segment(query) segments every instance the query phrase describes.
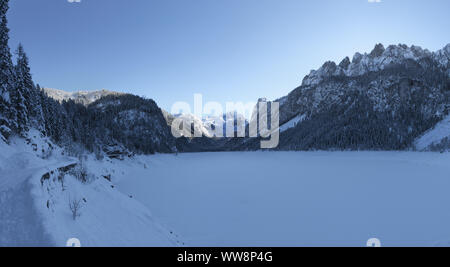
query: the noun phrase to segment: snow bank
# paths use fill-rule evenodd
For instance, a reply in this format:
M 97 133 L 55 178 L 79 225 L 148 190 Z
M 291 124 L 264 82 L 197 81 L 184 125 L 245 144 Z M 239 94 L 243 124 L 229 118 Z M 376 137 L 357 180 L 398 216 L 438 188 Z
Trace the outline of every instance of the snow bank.
M 416 140 L 415 145 L 416 149 L 420 151 L 425 150 L 431 146 L 431 145 L 440 143 L 444 138 L 449 137 L 450 137 L 450 115 L 449 115 L 440 122 L 431 130 L 427 132 L 421 137 Z
M 53 244 L 50 239 L 43 229 L 40 217 L 34 207 L 34 200 L 30 195 L 31 186 L 28 182 L 32 175 L 40 170 L 57 162 L 53 159 L 44 160 L 38 157 L 42 150 L 38 152 L 37 149 L 43 149 L 45 142 L 35 142 L 39 140 L 30 139 L 27 141 L 23 139 L 13 138 L 8 145 L 2 142 L 0 144 L 0 246 L 49 246 Z
M 33 178 L 32 182 L 34 186 L 33 195 L 36 200 L 36 206 L 44 219 L 44 225 L 57 246 L 64 246 L 69 238 L 78 238 L 83 246 L 174 246 L 183 244 L 176 239 L 175 235 L 166 230 L 156 222 L 149 209 L 144 206 L 130 196 L 125 195 L 115 189 L 113 184 L 101 176 L 106 174 L 109 168 L 111 178 L 116 172 L 121 173 L 119 163 L 96 161 L 92 158 L 88 158 L 87 163 L 89 173 L 95 176 L 94 180 L 88 183 L 79 182 L 72 174 L 62 174 L 63 180 L 58 180 L 60 174 L 56 173 L 41 186 L 40 180 L 43 173 L 37 173 Z M 69 205 L 72 200 L 81 201 L 81 216 L 74 221 Z
M 280 132 L 283 132 L 287 130 L 295 127 L 300 123 L 304 121 L 306 117 L 305 115 L 299 115 L 295 117 L 281 126 L 280 127 Z
M 110 161 L 96 161 L 92 156 L 85 159 L 89 177 L 88 183 L 80 183 L 65 167 L 78 163 L 78 159 L 64 156 L 63 150 L 40 136 L 39 132 L 30 130 L 27 139 L 13 138 L 10 142 L 10 146 L 0 141 L 0 246 L 65 246 L 68 239 L 74 237 L 80 239 L 82 246 L 175 246 L 183 244 L 172 231 L 165 230 L 154 218 L 147 207 L 131 197 L 120 192 L 115 189 L 113 183 L 104 178 L 103 175 L 113 179 L 120 175 L 126 175 L 126 169 L 135 167 L 133 161 L 128 162 Z M 69 206 L 69 200 L 82 200 L 81 216 L 74 222 Z
M 35 139 L 30 138 L 29 141 L 19 138 L 12 138 L 9 145 L 3 142 L 0 142 L 0 190 L 8 190 L 18 185 L 27 179 L 28 179 L 32 171 L 40 168 L 48 164 L 51 164 L 56 160 L 49 157 L 47 162 L 38 156 L 40 156 L 49 149 L 45 139 L 41 141 L 39 137 Z

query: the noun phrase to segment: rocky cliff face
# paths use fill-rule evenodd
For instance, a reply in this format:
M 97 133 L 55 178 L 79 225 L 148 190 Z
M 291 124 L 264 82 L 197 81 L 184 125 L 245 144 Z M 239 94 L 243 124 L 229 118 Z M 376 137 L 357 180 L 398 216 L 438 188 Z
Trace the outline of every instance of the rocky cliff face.
M 87 106 L 104 97 L 111 95 L 119 96 L 126 94 L 117 92 L 105 90 L 106 89 L 95 91 L 84 91 L 68 92 L 61 90 L 49 88 L 43 88 L 42 91 L 48 96 L 60 102 L 72 100 L 76 103 L 81 104 Z
M 346 57 L 341 63 L 327 62 L 318 70 L 314 70 L 304 78 L 302 84 L 287 96 L 280 99 L 280 124 L 282 125 L 297 117 L 303 117 L 302 122 L 281 134 L 280 149 L 306 150 L 311 149 L 408 149 L 419 135 L 431 128 L 449 112 L 450 105 L 450 44 L 435 53 L 416 46 L 409 47 L 405 45 L 390 46 L 385 49 L 383 45 L 378 44 L 371 53 L 365 54 L 356 53 L 351 61 Z
M 353 57 L 352 61 L 347 57 L 338 65 L 333 62 L 326 62 L 320 69 L 311 71 L 309 75 L 304 78 L 302 86 L 312 86 L 320 84 L 326 78 L 343 76 L 348 77 L 356 77 L 361 76 L 370 72 L 376 72 L 384 70 L 394 65 L 400 65 L 404 64 L 408 61 L 415 62 L 423 68 L 428 68 L 432 65 L 440 69 L 449 75 L 450 49 L 450 44 L 438 51 L 432 52 L 417 46 L 413 46 L 409 47 L 405 45 L 391 45 L 385 49 L 382 44 L 378 44 L 370 54 L 364 54 L 356 53 Z

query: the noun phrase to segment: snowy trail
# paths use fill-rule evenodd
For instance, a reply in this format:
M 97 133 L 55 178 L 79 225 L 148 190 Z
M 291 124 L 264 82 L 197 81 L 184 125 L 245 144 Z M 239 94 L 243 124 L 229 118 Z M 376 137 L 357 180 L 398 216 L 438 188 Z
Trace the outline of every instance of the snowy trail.
M 159 224 L 150 211 L 143 205 L 134 199 L 120 192 L 114 188 L 114 184 L 101 176 L 114 174 L 116 164 L 112 162 L 98 161 L 92 159 L 88 160 L 89 175 L 92 179 L 88 183 L 84 183 L 76 178 L 73 173 L 65 172 L 80 160 L 63 155 L 63 150 L 45 140 L 39 138 L 39 134 L 30 134 L 37 137 L 29 141 L 18 138 L 11 140 L 9 145 L 0 141 L 0 247 L 7 246 L 19 247 L 26 246 L 65 246 L 68 239 L 75 237 L 80 239 L 83 246 L 179 246 L 183 244 L 174 231 L 169 231 Z M 71 199 L 83 199 L 83 205 L 80 217 L 75 222 L 68 205 Z M 49 174 L 49 179 L 41 180 L 45 174 Z M 61 170 L 64 174 L 60 181 Z
M 8 158 L 2 160 L 6 169 L 0 170 L 0 246 L 50 246 L 54 245 L 48 235 L 46 234 L 42 224 L 42 219 L 36 211 L 33 198 L 31 194 L 32 186 L 30 180 L 37 175 L 63 166 L 68 164 L 68 162 L 46 162 L 39 159 L 34 155 L 30 153 L 23 152 L 14 154 Z
M 27 246 L 49 246 L 53 245 L 49 238 L 45 233 L 40 219 L 34 207 L 34 204 L 30 192 L 30 185 L 26 179 L 23 182 L 14 188 L 9 188 L 8 190 L 0 192 L 0 246 L 16 246 L 20 247 Z M 31 177 L 30 175 L 27 179 Z
M 13 168 L 0 172 L 0 191 L 5 191 L 16 188 L 26 181 L 29 181 L 34 174 L 43 171 L 47 172 L 68 165 L 75 163 L 75 161 L 57 162 L 52 162 L 43 164 L 36 166 L 28 167 L 23 170 L 24 166 L 28 165 L 30 161 L 26 161 L 27 153 L 20 153 L 22 154 L 17 154 L 12 157 L 14 159 L 20 158 L 20 162 L 23 164 L 14 164 L 16 168 Z M 11 161 L 16 161 L 15 159 Z

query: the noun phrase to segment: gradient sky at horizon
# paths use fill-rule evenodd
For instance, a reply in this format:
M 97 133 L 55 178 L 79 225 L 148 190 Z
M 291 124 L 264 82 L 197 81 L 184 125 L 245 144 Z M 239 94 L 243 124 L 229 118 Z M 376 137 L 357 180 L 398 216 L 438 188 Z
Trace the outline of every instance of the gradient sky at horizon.
M 205 101 L 255 101 L 261 96 L 272 100 L 285 95 L 302 83 L 303 77 L 329 59 L 338 62 L 346 56 L 352 57 L 355 52 L 370 52 L 376 43 L 418 45 L 433 51 L 440 49 L 449 43 L 450 16 L 450 0 L 384 0 L 380 3 L 371 3 L 367 0 L 118 0 L 83 0 L 79 3 L 70 3 L 66 0 L 10 0 L 9 23 L 12 51 L 21 41 L 30 58 L 34 80 L 42 86 L 70 91 L 104 89 L 133 93 L 155 99 L 161 107 L 170 110 L 171 105 L 177 101 L 193 102 L 193 93 L 202 93 Z

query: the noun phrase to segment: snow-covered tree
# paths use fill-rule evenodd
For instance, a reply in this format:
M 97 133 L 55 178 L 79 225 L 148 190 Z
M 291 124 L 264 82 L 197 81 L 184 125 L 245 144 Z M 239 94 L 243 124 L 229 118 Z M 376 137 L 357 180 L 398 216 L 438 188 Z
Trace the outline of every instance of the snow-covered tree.
M 24 119 L 18 121 L 24 124 L 23 128 L 30 126 L 39 129 L 43 133 L 43 121 L 42 107 L 39 95 L 41 90 L 35 86 L 32 77 L 29 65 L 29 61 L 27 56 L 21 44 L 20 43 L 16 51 L 17 61 L 15 68 L 16 80 L 16 87 L 22 97 L 23 102 L 25 106 L 27 113 Z
M 16 109 L 17 115 L 18 128 L 18 132 L 22 134 L 26 132 L 28 129 L 32 103 L 31 102 L 31 95 L 34 88 L 28 64 L 28 59 L 23 49 L 22 45 L 19 46 L 16 52 L 17 58 L 17 63 L 14 69 L 15 73 L 15 90 L 12 95 L 12 107 Z
M 39 85 L 36 85 L 32 91 L 31 98 L 32 107 L 31 109 L 31 113 L 33 117 L 33 120 L 30 125 L 37 129 L 44 135 L 46 135 L 45 126 L 45 122 L 43 108 L 42 104 L 41 95 L 42 94 L 41 89 Z
M 9 0 L 0 0 L 0 137 L 4 139 L 8 138 L 12 131 L 17 129 L 17 114 L 15 109 L 11 108 L 12 101 L 14 90 L 14 73 L 10 50 L 8 45 L 9 35 L 9 30 L 7 26 L 7 19 L 6 14 L 9 8 L 8 4 Z

